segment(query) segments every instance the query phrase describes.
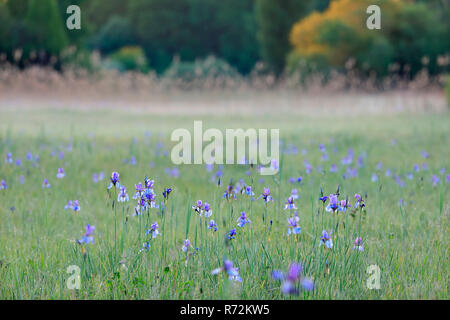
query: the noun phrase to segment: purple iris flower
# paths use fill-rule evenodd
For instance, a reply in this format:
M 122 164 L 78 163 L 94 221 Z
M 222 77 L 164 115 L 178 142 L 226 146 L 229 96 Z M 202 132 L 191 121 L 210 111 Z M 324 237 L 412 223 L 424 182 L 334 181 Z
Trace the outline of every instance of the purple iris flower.
M 449 174 L 447 175 L 446 176 L 446 183 L 450 183 L 450 174 Z
M 354 208 L 360 207 L 361 208 L 365 207 L 365 205 L 364 201 L 360 195 L 358 194 L 356 194 L 354 195 L 356 203 L 355 204 Z
M 383 165 L 382 166 L 382 162 L 378 162 L 376 166 L 377 171 L 378 170 L 381 170 Z
M 341 212 L 346 212 L 347 208 L 351 206 L 350 202 L 347 200 L 341 200 L 340 203 L 339 210 L 343 211 Z
M 120 184 L 119 173 L 117 172 L 112 172 L 111 178 L 110 179 L 110 183 L 108 187 L 108 189 L 111 189 L 113 187 L 117 188 L 115 189 L 120 189 Z
M 50 188 L 51 186 L 48 180 L 48 179 L 45 178 L 42 185 L 42 188 Z
M 332 231 L 330 229 L 330 233 L 329 233 L 325 230 L 323 230 L 322 235 L 319 246 L 325 245 L 325 247 L 331 249 L 333 246 L 333 242 L 331 238 Z
M 440 182 L 440 178 L 436 175 L 433 175 L 431 179 L 431 181 L 433 185 L 433 187 L 436 187 L 439 182 Z
M 287 233 L 288 237 L 290 234 L 299 234 L 301 231 L 301 229 L 299 225 L 298 224 L 299 220 L 300 220 L 298 216 L 294 216 L 288 219 L 288 224 L 289 224 Z
M 242 228 L 243 227 L 248 223 L 249 225 L 251 222 L 246 215 L 246 213 L 245 212 L 241 212 L 241 216 L 237 219 L 238 222 L 238 226 Z
M 364 251 L 364 247 L 362 245 L 362 239 L 359 237 L 357 237 L 355 241 L 355 246 L 354 244 L 353 250 L 358 249 L 356 250 L 363 251 Z
M 425 158 L 429 158 L 430 157 L 428 153 L 424 150 L 421 152 L 422 157 Z
M 289 198 L 288 196 L 287 202 L 285 204 L 284 210 L 297 210 L 297 208 L 295 204 L 294 198 L 291 195 Z
M 65 173 L 63 168 L 58 168 L 57 175 L 55 176 L 59 179 L 61 179 L 65 177 Z
M 337 172 L 338 169 L 336 164 L 332 164 L 330 168 L 330 172 L 334 173 Z
M 420 171 L 420 168 L 418 164 L 415 164 L 413 167 L 413 171 L 418 172 Z
M 12 164 L 13 162 L 12 154 L 11 153 L 7 153 L 7 156 L 5 160 L 6 163 Z
M 1 180 L 0 185 L 0 190 L 4 190 L 8 188 L 7 184 L 6 184 L 5 180 Z
M 94 243 L 94 238 L 93 234 L 95 230 L 95 226 L 92 226 L 88 224 L 86 227 L 86 231 L 85 233 L 80 240 L 77 240 L 77 243 L 80 244 L 85 244 Z
M 371 179 L 372 182 L 374 182 L 378 181 L 378 177 L 376 173 L 373 173 Z
M 250 186 L 246 186 L 244 190 L 243 188 L 243 191 L 247 196 L 252 197 L 252 200 L 254 195 L 255 195 L 253 191 L 252 192 L 252 187 Z
M 172 191 L 172 188 L 165 188 L 162 194 L 164 198 L 164 200 L 168 200 L 169 196 Z
M 274 270 L 272 273 L 272 278 L 282 282 L 281 286 L 281 290 L 283 294 L 288 295 L 298 295 L 299 291 L 297 283 L 300 283 L 301 288 L 304 290 L 310 291 L 314 289 L 314 284 L 312 280 L 306 277 L 302 276 L 303 268 L 301 264 L 297 263 L 292 263 L 289 267 L 287 274 L 285 274 L 279 270 Z
M 224 261 L 223 266 L 215 269 L 211 272 L 212 275 L 216 275 L 223 271 L 224 272 L 228 275 L 228 280 L 233 281 L 242 282 L 242 279 L 239 274 L 238 269 L 239 268 L 235 268 L 232 261 L 224 259 Z
M 193 248 L 189 239 L 185 239 L 183 244 L 182 249 L 183 252 L 187 252 L 190 248 Z
M 68 205 L 65 205 L 64 209 L 67 210 L 69 209 L 74 211 L 75 212 L 76 212 L 80 211 L 80 207 L 79 202 L 78 200 L 69 200 L 67 204 Z
M 160 233 L 158 229 L 159 229 L 159 226 L 157 222 L 153 222 L 150 228 L 146 231 L 145 235 L 151 234 L 152 236 L 152 238 L 156 238 Z
M 267 204 L 270 201 L 274 202 L 273 201 L 273 199 L 271 195 L 270 190 L 269 188 L 264 188 L 264 190 L 262 194 L 257 198 L 263 198 L 265 203 Z
M 236 196 L 236 192 L 232 183 L 231 181 L 230 183 L 227 187 L 223 195 L 223 198 L 230 200 L 232 198 L 237 199 Z
M 294 189 L 291 190 L 291 197 L 294 199 L 299 199 L 298 190 L 294 188 Z
M 133 199 L 140 199 L 144 193 L 144 190 L 143 186 L 141 182 L 137 183 L 139 184 L 135 184 L 135 193 L 133 197 Z
M 340 208 L 339 205 L 338 200 L 338 196 L 334 194 L 330 194 L 328 198 L 329 199 L 329 203 L 325 210 L 329 212 L 335 212 Z
M 231 240 L 235 239 L 236 231 L 236 229 L 234 228 L 230 230 L 227 236 L 228 239 Z
M 121 186 L 119 192 L 117 201 L 120 202 L 128 202 L 129 200 L 129 198 L 126 187 L 125 186 Z
M 210 229 L 216 231 L 218 230 L 217 225 L 214 220 L 211 220 L 208 225 L 208 229 Z

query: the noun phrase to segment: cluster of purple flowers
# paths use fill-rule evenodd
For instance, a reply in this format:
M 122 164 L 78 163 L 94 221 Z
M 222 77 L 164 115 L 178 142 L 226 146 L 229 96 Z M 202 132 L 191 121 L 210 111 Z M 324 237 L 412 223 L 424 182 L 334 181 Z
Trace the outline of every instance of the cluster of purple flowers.
M 272 273 L 272 278 L 282 282 L 281 286 L 281 290 L 283 294 L 288 295 L 298 295 L 300 291 L 298 284 L 299 282 L 301 289 L 308 291 L 312 291 L 314 288 L 314 282 L 310 279 L 302 275 L 303 271 L 303 266 L 298 263 L 292 263 L 289 267 L 288 271 L 285 275 L 281 270 L 274 270 Z
M 80 211 L 81 207 L 80 209 L 79 201 L 77 200 L 69 200 L 67 204 L 64 208 L 66 210 L 70 210 L 68 209 L 75 211 L 73 212 L 77 212 Z
M 156 202 L 156 195 L 154 191 L 154 180 L 148 179 L 146 176 L 144 179 L 144 185 L 140 182 L 135 185 L 136 190 L 133 199 L 138 200 L 138 204 L 135 208 L 135 215 L 139 215 L 143 214 L 145 210 L 152 208 L 159 208 L 159 206 Z
M 211 205 L 206 202 L 202 203 L 204 202 L 202 200 L 198 200 L 194 206 L 192 206 L 192 209 L 201 217 L 203 216 L 207 218 L 211 217 L 212 213 Z
M 225 272 L 228 276 L 228 280 L 233 281 L 242 282 L 242 278 L 240 277 L 238 268 L 234 267 L 233 262 L 229 260 L 224 259 L 223 264 L 223 266 L 215 269 L 211 272 L 212 275 L 216 275 L 220 273 L 221 272 Z

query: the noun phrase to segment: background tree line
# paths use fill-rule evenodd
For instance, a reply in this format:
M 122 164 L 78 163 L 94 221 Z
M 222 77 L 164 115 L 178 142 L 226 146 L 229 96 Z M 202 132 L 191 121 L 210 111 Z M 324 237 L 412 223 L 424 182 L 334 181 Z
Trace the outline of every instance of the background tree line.
M 154 70 L 158 73 L 168 72 L 174 60 L 188 64 L 212 55 L 241 74 L 248 74 L 259 61 L 264 61 L 265 70 L 278 75 L 287 71 L 300 70 L 304 73 L 320 70 L 326 72 L 333 69 L 345 69 L 348 59 L 353 58 L 355 67 L 367 74 L 386 75 L 397 63 L 400 72 L 408 68 L 408 75 L 412 76 L 425 66 L 432 75 L 447 70 L 449 65 L 440 66 L 436 60 L 450 53 L 450 14 L 448 2 L 444 0 L 372 0 L 369 4 L 379 4 L 382 9 L 382 31 L 368 31 L 365 27 L 367 0 L 169 0 L 0 0 L 0 52 L 3 60 L 24 67 L 33 64 L 51 65 L 59 69 L 66 63 L 75 61 L 82 65 L 79 57 L 97 49 L 104 58 L 108 58 L 109 66 L 123 69 Z M 67 7 L 73 3 L 81 7 L 82 30 L 68 30 L 65 25 Z

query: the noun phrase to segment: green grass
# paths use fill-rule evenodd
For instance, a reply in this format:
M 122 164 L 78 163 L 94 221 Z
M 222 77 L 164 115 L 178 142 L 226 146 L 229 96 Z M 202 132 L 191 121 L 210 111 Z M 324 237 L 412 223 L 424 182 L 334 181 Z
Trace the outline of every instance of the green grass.
M 160 115 L 143 111 L 38 109 L 0 109 L 0 178 L 6 181 L 8 189 L 0 191 L 0 299 L 358 299 L 448 299 L 449 260 L 448 253 L 449 211 L 447 174 L 450 169 L 449 114 L 347 116 L 330 113 L 321 117 L 297 114 L 213 115 Z M 163 142 L 162 150 L 171 151 L 170 133 L 180 126 L 191 130 L 195 119 L 203 120 L 203 128 L 279 128 L 284 147 L 294 143 L 299 154 L 283 154 L 280 174 L 262 177 L 255 172 L 248 176 L 246 166 L 225 166 L 221 187 L 209 181 L 211 174 L 203 165 L 179 165 L 179 178 L 173 178 L 165 173 L 165 168 L 174 166 L 169 157 L 157 152 L 157 142 Z M 160 209 L 151 209 L 149 216 L 134 217 L 134 183 L 144 182 L 144 175 L 154 179 L 157 198 L 161 202 L 163 187 L 174 188 L 163 214 Z M 316 290 L 286 297 L 280 291 L 280 283 L 270 279 L 273 269 L 286 270 L 291 262 L 303 262 L 305 275 L 314 279 Z M 336 191 L 339 184 L 341 199 L 348 196 L 352 204 L 354 193 L 367 194 L 365 216 L 353 218 L 347 213 L 336 216 L 324 211 L 319 199 L 321 187 L 326 195 Z M 231 178 L 236 182 L 241 178 L 254 189 L 257 197 L 268 186 L 275 200 L 268 205 L 266 215 L 274 222 L 270 231 L 263 225 L 262 216 L 266 209 L 261 199 L 252 202 L 240 194 L 235 202 L 222 199 L 223 192 Z M 295 202 L 299 208 L 301 235 L 286 237 L 288 213 L 284 209 L 285 200 L 296 186 L 301 197 Z M 112 199 L 106 191 L 111 171 L 117 171 L 130 196 L 130 203 L 116 203 L 116 221 Z M 346 168 L 340 163 L 350 147 L 356 154 L 351 167 L 356 167 L 356 158 L 366 151 L 367 157 L 356 178 L 342 179 Z M 216 233 L 206 228 L 207 220 L 196 215 L 190 207 L 199 199 L 210 203 L 219 229 Z M 239 269 L 243 283 L 230 282 L 223 274 L 214 277 L 210 272 L 221 265 L 223 257 L 232 260 Z M 377 264 L 381 270 L 381 290 L 369 290 L 366 286 L 368 265 Z M 334 228 L 339 218 L 340 224 L 331 251 L 318 246 L 322 230 Z M 81 290 L 68 290 L 66 284 L 69 274 L 65 272 L 71 264 L 81 268 Z M 75 241 L 83 235 L 86 224 L 96 225 L 95 244 L 86 245 L 86 255 Z M 150 250 L 139 253 L 147 229 L 154 220 L 159 223 L 161 236 L 150 241 Z M 200 250 L 185 263 L 185 255 L 180 248 L 187 237 Z M 241 230 L 236 224 L 241 211 L 246 211 L 252 222 Z M 428 170 L 415 173 L 412 181 L 405 177 L 416 164 L 428 163 Z M 22 159 L 22 166 L 9 165 L 4 162 L 7 151 Z M 67 200 L 80 200 L 81 212 L 64 211 Z M 404 189 L 384 173 L 389 168 L 406 182 Z M 231 228 L 237 228 L 237 235 L 229 247 L 225 243 L 225 235 Z M 321 162 L 318 143 L 324 143 L 331 160 Z M 41 157 L 36 167 L 24 158 L 28 150 Z M 352 249 L 356 236 L 363 237 L 364 253 Z M 380 160 L 384 165 L 378 182 L 370 182 Z M 93 184 L 92 173 L 105 172 L 105 180 Z M 56 179 L 57 167 L 63 167 L 67 173 L 65 179 Z M 301 185 L 291 185 L 289 177 L 303 176 Z M 310 175 L 305 174 L 304 159 L 315 167 Z M 429 180 L 433 174 L 440 176 L 440 183 L 434 188 Z M 48 178 L 52 186 L 45 190 L 40 187 L 44 178 Z M 138 160 L 135 166 L 122 162 L 132 156 Z M 327 172 L 333 162 L 340 168 L 337 173 Z M 421 157 L 422 149 L 430 154 L 429 160 Z M 315 168 L 322 165 L 327 173 L 319 173 Z M 25 185 L 19 182 L 19 175 L 25 176 Z M 407 203 L 402 207 L 398 205 L 400 197 Z M 63 159 L 58 158 L 59 151 L 66 151 Z M 443 175 L 438 172 L 443 166 L 448 171 Z M 73 151 L 66 150 L 70 142 Z M 56 156 L 49 155 L 55 149 Z

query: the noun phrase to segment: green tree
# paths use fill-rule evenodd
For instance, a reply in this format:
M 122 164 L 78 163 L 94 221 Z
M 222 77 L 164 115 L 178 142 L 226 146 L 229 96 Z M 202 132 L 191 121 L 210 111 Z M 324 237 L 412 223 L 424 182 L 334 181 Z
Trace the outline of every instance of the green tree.
M 26 47 L 27 52 L 35 51 L 45 53 L 40 62 L 47 62 L 50 55 L 58 55 L 67 44 L 67 39 L 64 28 L 65 28 L 59 13 L 57 4 L 55 0 L 31 0 L 29 4 L 26 20 L 26 25 L 31 34 L 31 38 Z
M 29 0 L 10 0 L 6 2 L 10 15 L 15 19 L 23 19 L 26 15 L 27 13 Z
M 0 22 L 1 20 L 0 27 L 0 53 L 8 53 L 11 49 L 11 41 L 10 36 L 12 21 L 8 8 L 4 3 L 0 2 Z
M 313 8 L 315 1 L 311 0 L 306 0 L 302 1 L 296 0 L 257 0 L 256 5 L 256 14 L 259 27 L 258 39 L 260 44 L 262 58 L 276 74 L 280 74 L 284 69 L 286 58 L 291 49 L 289 38 L 289 33 L 294 23 L 309 13 Z

